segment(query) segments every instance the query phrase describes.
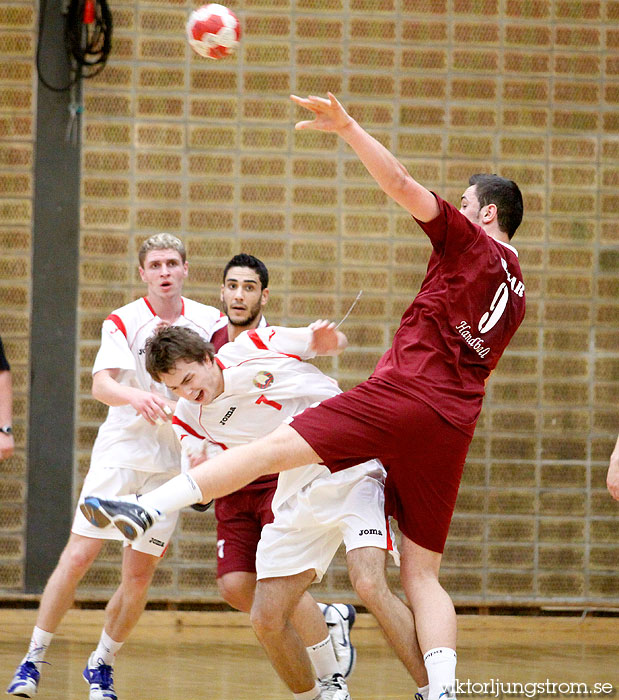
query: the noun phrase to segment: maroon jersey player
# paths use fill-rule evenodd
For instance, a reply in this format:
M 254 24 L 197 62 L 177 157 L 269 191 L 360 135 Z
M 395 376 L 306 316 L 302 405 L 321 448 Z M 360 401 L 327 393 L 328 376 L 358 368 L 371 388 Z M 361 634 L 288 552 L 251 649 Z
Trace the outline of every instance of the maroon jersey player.
M 277 483 L 277 474 L 263 475 L 237 492 L 216 500 L 215 511 L 217 522 L 217 583 L 223 598 L 232 606 L 248 613 L 254 596 L 255 580 L 255 555 L 262 528 L 266 524 L 272 522 L 271 502 Z M 242 331 L 258 328 L 267 325 L 263 313 L 269 297 L 269 276 L 267 267 L 262 261 L 252 255 L 241 253 L 229 260 L 224 269 L 220 295 L 225 321 L 212 335 L 211 341 L 216 352 L 226 343 L 234 341 Z
M 191 481 L 178 478 L 143 498 L 131 514 L 147 525 L 149 518 L 195 502 L 197 491 L 204 501 L 229 493 L 261 475 L 320 461 L 336 472 L 369 457 L 379 457 L 387 469 L 386 498 L 390 513 L 397 517 L 402 535 L 401 583 L 415 616 L 416 632 L 429 677 L 429 700 L 453 696 L 455 681 L 456 615 L 450 598 L 438 581 L 440 562 L 469 444 L 481 409 L 485 383 L 524 316 L 524 287 L 516 250 L 509 243 L 523 216 L 522 196 L 515 182 L 493 175 L 473 175 L 457 210 L 417 182 L 385 147 L 364 131 L 330 93 L 328 97 L 291 98 L 314 114 L 314 120 L 298 122 L 296 128 L 335 132 L 351 147 L 382 189 L 415 218 L 430 239 L 433 249 L 421 289 L 405 313 L 391 346 L 367 382 L 305 411 L 264 438 L 226 452 L 190 472 Z M 269 624 L 269 601 L 262 598 L 259 583 L 252 611 L 254 625 Z M 287 630 L 280 630 L 284 644 Z

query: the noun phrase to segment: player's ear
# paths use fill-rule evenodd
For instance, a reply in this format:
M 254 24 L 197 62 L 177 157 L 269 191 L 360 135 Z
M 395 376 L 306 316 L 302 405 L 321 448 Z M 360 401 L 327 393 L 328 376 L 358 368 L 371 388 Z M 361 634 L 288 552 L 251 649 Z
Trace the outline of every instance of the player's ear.
M 220 290 L 220 301 L 224 302 L 224 292 L 225 286 L 226 285 L 222 284 Z
M 482 216 L 483 222 L 487 224 L 491 222 L 497 218 L 498 211 L 495 203 L 490 203 L 484 207 L 484 211 Z
M 270 289 L 266 288 L 262 290 L 261 297 L 261 304 L 262 306 L 266 305 L 267 302 L 269 297 L 269 290 Z

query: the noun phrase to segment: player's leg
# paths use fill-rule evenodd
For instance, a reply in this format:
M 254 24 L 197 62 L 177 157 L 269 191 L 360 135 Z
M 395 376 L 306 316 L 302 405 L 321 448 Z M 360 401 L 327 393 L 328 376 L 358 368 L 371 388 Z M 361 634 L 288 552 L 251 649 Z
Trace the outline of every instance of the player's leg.
M 25 697 L 32 697 L 36 692 L 42 664 L 54 634 L 64 616 L 73 603 L 77 586 L 98 555 L 104 541 L 72 533 L 53 572 L 47 582 L 40 603 L 35 626 L 32 635 L 29 648 L 7 690 L 9 694 Z
M 299 493 L 293 494 L 285 501 L 277 504 L 274 510 L 274 521 L 263 528 L 256 555 L 256 565 L 258 581 L 252 616 L 269 631 L 269 626 L 273 625 L 268 638 L 283 645 L 288 643 L 282 631 L 294 637 L 298 646 L 285 649 L 292 664 L 298 663 L 299 648 L 305 647 L 319 679 L 324 699 L 349 700 L 348 691 L 338 663 L 322 611 L 306 591 L 310 583 L 321 580 L 342 540 L 341 532 L 333 520 L 324 522 L 315 515 L 310 492 L 313 487 L 314 481 Z M 284 610 L 279 608 L 280 587 L 291 597 Z M 330 489 L 326 484 L 318 498 Z M 301 675 L 302 669 L 297 668 L 297 683 Z M 331 481 L 329 476 L 317 481 Z M 262 596 L 258 599 L 258 591 L 262 591 Z
M 274 668 L 293 693 L 309 700 L 320 696 L 320 689 L 316 681 L 305 645 L 292 624 L 293 614 L 301 598 L 315 577 L 315 572 L 311 570 L 291 576 L 260 579 L 257 584 L 251 614 L 252 625 Z
M 113 669 L 115 657 L 137 623 L 145 607 L 149 588 L 155 570 L 160 558 L 154 555 L 135 550 L 130 547 L 125 547 L 123 553 L 121 583 L 106 606 L 104 627 L 97 648 L 90 654 L 83 676 L 90 686 L 90 700 L 116 700 L 113 682 Z
M 256 583 L 256 577 L 255 573 L 243 571 L 233 571 L 217 578 L 217 583 L 219 591 L 222 597 L 229 605 L 238 610 L 244 612 L 249 613 L 252 605 Z
M 224 600 L 233 607 L 247 613 L 251 610 L 256 582 L 256 551 L 264 524 L 272 522 L 273 517 L 271 503 L 277 484 L 275 480 L 263 486 L 257 486 L 234 493 L 217 500 L 215 504 L 215 515 L 217 523 L 217 585 Z
M 125 547 L 123 552 L 122 571 L 121 583 L 106 607 L 105 616 L 105 628 L 110 636 L 118 642 L 125 642 L 138 621 L 146 605 L 149 587 L 160 557 L 151 554 L 138 551 L 131 547 Z
M 282 425 L 270 434 L 251 443 L 227 450 L 184 473 L 173 478 L 163 486 L 140 496 L 139 503 L 134 496 L 123 498 L 105 499 L 92 495 L 86 499 L 83 509 L 84 514 L 95 527 L 105 527 L 112 522 L 130 541 L 143 535 L 158 519 L 161 514 L 175 513 L 184 507 L 222 497 L 238 490 L 260 477 L 272 473 L 276 473 L 321 460 L 305 440 L 290 426 Z
M 442 696 L 448 698 L 453 697 L 455 684 L 457 620 L 455 610 L 451 599 L 439 582 L 438 574 L 442 555 L 421 547 L 403 534 L 401 548 L 401 580 L 403 588 L 413 611 L 419 645 L 424 658 L 430 685 L 428 700 L 437 700 Z
M 414 619 L 411 610 L 389 589 L 385 573 L 387 551 L 376 547 L 362 547 L 347 551 L 347 564 L 352 585 L 362 601 L 378 622 L 388 642 L 417 684 L 423 697 L 428 681 L 423 659 L 417 639 Z
M 301 597 L 292 614 L 291 621 L 294 628 L 304 644 L 315 672 L 315 676 L 319 679 L 321 686 L 328 689 L 332 686 L 341 689 L 345 687 L 343 683 L 338 680 L 339 676 L 343 676 L 341 665 L 337 657 L 332 637 L 322 610 L 310 594 L 306 591 Z M 349 642 L 349 634 L 346 638 Z

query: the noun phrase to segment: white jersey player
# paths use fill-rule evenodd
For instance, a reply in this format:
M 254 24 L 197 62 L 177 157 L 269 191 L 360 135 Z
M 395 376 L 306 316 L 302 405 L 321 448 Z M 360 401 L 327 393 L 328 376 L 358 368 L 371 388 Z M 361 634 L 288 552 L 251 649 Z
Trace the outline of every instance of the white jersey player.
M 201 390 L 187 398 L 180 398 L 172 421 L 175 430 L 184 447 L 193 455 L 199 448 L 209 453 L 247 443 L 272 431 L 285 419 L 298 413 L 313 404 L 340 393 L 337 383 L 306 361 L 316 356 L 310 348 L 312 333 L 309 328 L 266 327 L 243 332 L 234 343 L 225 344 L 214 358 L 222 374 L 223 391 L 209 403 L 200 403 L 207 398 Z M 348 550 L 369 545 L 393 551 L 393 538 L 384 514 L 383 486 L 385 474 L 382 464 L 376 460 L 371 460 L 352 469 L 332 475 L 324 465 L 314 464 L 281 473 L 272 504 L 274 522 L 264 526 L 257 554 L 257 578 L 286 575 L 314 567 L 317 580 L 321 579 L 343 536 Z M 315 522 L 308 540 L 306 529 L 299 533 L 299 541 L 291 542 L 297 519 L 306 520 L 310 516 Z M 291 550 L 287 562 L 281 559 L 281 538 Z M 343 517 L 342 498 L 349 498 L 351 506 Z M 360 484 L 358 499 L 351 495 Z M 163 378 L 170 387 L 172 379 L 167 375 Z M 316 539 L 317 530 L 325 531 L 320 539 Z M 368 485 L 376 495 L 368 497 Z M 180 394 L 183 390 L 175 386 L 175 391 Z
M 111 496 L 137 491 L 145 493 L 166 482 L 180 470 L 180 454 L 170 421 L 175 403 L 164 385 L 154 385 L 145 368 L 144 344 L 147 338 L 161 325 L 177 324 L 190 327 L 207 339 L 219 325 L 228 322 L 215 308 L 196 303 L 182 297 L 182 286 L 188 271 L 184 244 L 171 234 L 156 234 L 145 241 L 139 251 L 139 273 L 147 288 L 146 296 L 113 312 L 103 323 L 101 347 L 93 369 L 93 397 L 110 407 L 108 416 L 101 427 L 92 452 L 91 466 L 84 485 L 85 492 L 95 489 Z M 89 658 L 82 675 L 89 685 L 89 700 L 117 700 L 113 682 L 113 668 L 115 657 L 137 622 L 144 608 L 151 579 L 174 528 L 176 518 L 169 518 L 145 538 L 124 548 L 120 584 L 106 607 L 105 623 L 98 645 Z M 88 522 L 78 508 L 68 541 L 43 593 L 28 650 L 7 688 L 8 695 L 30 698 L 36 695 L 46 652 L 65 613 L 72 605 L 77 585 L 98 556 L 106 539 L 122 539 L 115 528 L 97 529 Z
M 140 491 L 149 490 L 161 484 L 180 471 L 181 451 L 170 421 L 157 416 L 153 422 L 136 412 L 130 404 L 110 406 L 105 422 L 101 425 L 93 447 L 90 470 L 84 483 L 79 501 L 83 503 L 84 496 L 91 492 L 119 494 L 133 492 L 137 483 Z M 171 415 L 176 398 L 164 384 L 153 382 L 145 367 L 145 343 L 165 322 L 159 317 L 145 296 L 113 312 L 103 322 L 101 344 L 92 370 L 93 376 L 103 370 L 117 369 L 115 380 L 120 385 L 158 394 L 167 402 L 162 408 Z M 215 330 L 226 321 L 225 317 L 215 308 L 181 297 L 181 313 L 172 325 L 191 328 L 208 341 Z M 165 519 L 148 538 L 132 543 L 133 549 L 158 556 L 163 555 L 176 524 L 176 518 Z M 71 531 L 87 537 L 102 537 L 102 531 L 90 524 L 78 507 Z M 123 539 L 117 529 L 111 527 L 104 531 L 107 539 Z

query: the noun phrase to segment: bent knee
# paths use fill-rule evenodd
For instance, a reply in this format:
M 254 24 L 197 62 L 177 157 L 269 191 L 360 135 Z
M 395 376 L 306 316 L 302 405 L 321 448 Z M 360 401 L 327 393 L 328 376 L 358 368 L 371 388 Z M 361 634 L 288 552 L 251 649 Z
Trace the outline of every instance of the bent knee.
M 76 541 L 70 541 L 65 548 L 58 563 L 58 568 L 71 571 L 73 575 L 83 575 L 90 567 L 96 558 L 99 550 L 91 546 L 89 541 L 78 540 Z
M 355 591 L 364 604 L 371 608 L 374 603 L 389 593 L 388 587 L 384 576 L 377 576 L 364 573 L 358 573 L 352 581 L 353 587 Z
M 249 613 L 251 609 L 253 600 L 253 590 L 249 591 L 243 586 L 238 586 L 230 584 L 221 578 L 217 580 L 218 589 L 223 600 L 232 607 L 240 611 Z
M 286 625 L 286 621 L 279 606 L 264 604 L 255 599 L 251 608 L 250 617 L 251 623 L 254 630 L 258 637 L 267 636 L 280 635 Z

